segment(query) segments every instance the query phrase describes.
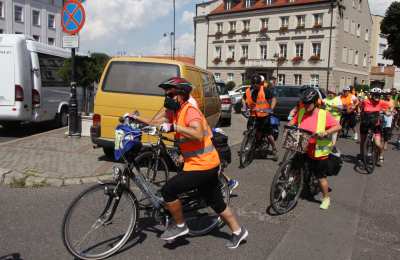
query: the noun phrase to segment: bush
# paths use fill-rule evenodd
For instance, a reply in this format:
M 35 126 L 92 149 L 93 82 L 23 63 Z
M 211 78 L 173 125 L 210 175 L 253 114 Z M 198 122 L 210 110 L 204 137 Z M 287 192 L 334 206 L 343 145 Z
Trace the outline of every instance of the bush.
M 234 89 L 236 85 L 235 82 L 231 81 L 230 81 L 226 83 L 226 87 L 228 90 L 229 91 L 233 90 Z

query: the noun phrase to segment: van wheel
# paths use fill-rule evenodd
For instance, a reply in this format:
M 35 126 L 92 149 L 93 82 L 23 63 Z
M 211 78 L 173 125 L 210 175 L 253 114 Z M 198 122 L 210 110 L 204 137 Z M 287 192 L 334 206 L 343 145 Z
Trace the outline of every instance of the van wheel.
M 64 127 L 68 125 L 69 118 L 68 109 L 69 108 L 63 107 L 62 108 L 60 112 L 57 116 L 56 122 L 58 127 Z
M 113 160 L 115 159 L 114 154 L 114 150 L 113 148 L 109 148 L 103 147 L 103 151 L 107 158 Z

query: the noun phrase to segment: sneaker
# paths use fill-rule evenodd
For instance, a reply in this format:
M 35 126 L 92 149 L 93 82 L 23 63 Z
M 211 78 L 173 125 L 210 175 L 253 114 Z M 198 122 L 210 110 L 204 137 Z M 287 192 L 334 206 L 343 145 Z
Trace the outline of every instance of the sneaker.
M 232 234 L 231 240 L 226 244 L 227 248 L 232 249 L 236 249 L 240 244 L 240 243 L 248 237 L 248 231 L 244 228 L 243 227 L 239 235 Z
M 185 223 L 183 227 L 179 227 L 175 224 L 170 224 L 164 232 L 160 237 L 163 240 L 172 240 L 177 238 L 178 237 L 183 236 L 189 233 L 189 230 L 186 224 Z
M 354 138 L 355 141 L 359 140 L 358 139 L 358 135 L 359 134 L 355 133 L 353 138 Z
M 228 186 L 230 191 L 231 192 L 239 186 L 239 182 L 238 181 L 234 179 L 230 179 L 228 182 Z
M 384 160 L 384 159 L 382 156 L 377 160 L 376 165 L 380 167 L 383 166 Z
M 320 209 L 327 210 L 329 208 L 330 204 L 330 198 L 328 197 L 324 198 L 323 198 L 321 203 L 320 205 Z

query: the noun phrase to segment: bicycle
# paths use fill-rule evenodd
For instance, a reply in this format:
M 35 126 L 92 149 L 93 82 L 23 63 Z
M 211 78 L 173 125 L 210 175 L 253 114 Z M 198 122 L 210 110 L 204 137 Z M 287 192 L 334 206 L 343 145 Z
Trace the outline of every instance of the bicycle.
M 378 158 L 378 150 L 376 149 L 376 145 L 374 139 L 375 134 L 369 126 L 367 135 L 362 149 L 362 161 L 364 169 L 366 170 L 368 174 L 372 174 L 374 172 L 375 168 Z M 384 114 L 380 113 L 378 122 L 383 122 L 383 115 Z M 380 130 L 382 134 L 382 125 L 383 124 L 379 123 L 381 129 Z
M 170 214 L 164 207 L 165 203 L 156 186 L 152 184 L 140 170 L 135 160 L 128 161 L 125 155 L 136 148 L 140 143 L 140 137 L 142 133 L 157 135 L 159 131 L 154 127 L 147 127 L 140 128 L 140 134 L 134 129 L 125 132 L 121 139 L 124 148 L 122 154 L 123 166 L 113 166 L 113 181 L 105 183 L 99 183 L 83 191 L 75 198 L 67 209 L 62 222 L 62 239 L 67 250 L 74 256 L 80 259 L 104 259 L 118 252 L 129 240 L 135 230 L 138 221 L 139 203 L 133 190 L 134 186 L 147 197 L 151 205 L 143 209 L 157 221 L 167 227 L 170 222 Z M 222 219 L 205 203 L 197 189 L 178 196 L 182 203 L 186 223 L 190 230 L 189 235 L 196 236 L 206 234 L 223 224 Z M 226 204 L 228 205 L 230 200 L 229 190 L 226 180 L 220 175 L 220 186 Z M 128 145 L 135 142 L 135 146 Z M 89 237 L 96 241 L 89 241 Z M 222 174 L 223 168 L 219 170 Z
M 313 197 L 320 192 L 319 181 L 314 175 L 310 173 L 308 162 L 305 157 L 306 149 L 307 151 L 308 141 L 312 135 L 312 133 L 294 126 L 285 126 L 283 148 L 287 150 L 286 159 L 282 161 L 274 176 L 270 192 L 270 204 L 275 212 L 278 214 L 284 214 L 292 210 L 297 204 L 299 198 L 302 193 L 304 188 L 306 188 L 307 194 Z

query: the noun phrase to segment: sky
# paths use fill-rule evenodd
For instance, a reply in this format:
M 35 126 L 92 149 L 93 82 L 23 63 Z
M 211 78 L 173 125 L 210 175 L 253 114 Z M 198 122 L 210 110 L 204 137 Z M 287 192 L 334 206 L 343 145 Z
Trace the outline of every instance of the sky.
M 128 55 L 169 55 L 171 50 L 170 39 L 170 34 L 173 30 L 173 0 L 86 0 L 84 4 L 86 12 L 86 22 L 80 34 L 80 41 L 81 45 L 80 52 L 84 53 L 91 52 L 102 52 L 112 55 L 117 55 L 121 54 Z M 195 3 L 205 2 L 202 0 L 176 0 L 176 51 L 177 55 L 183 55 L 194 56 L 194 30 L 193 19 L 195 12 Z M 374 14 L 384 15 L 385 11 L 393 0 L 369 0 L 371 11 Z

